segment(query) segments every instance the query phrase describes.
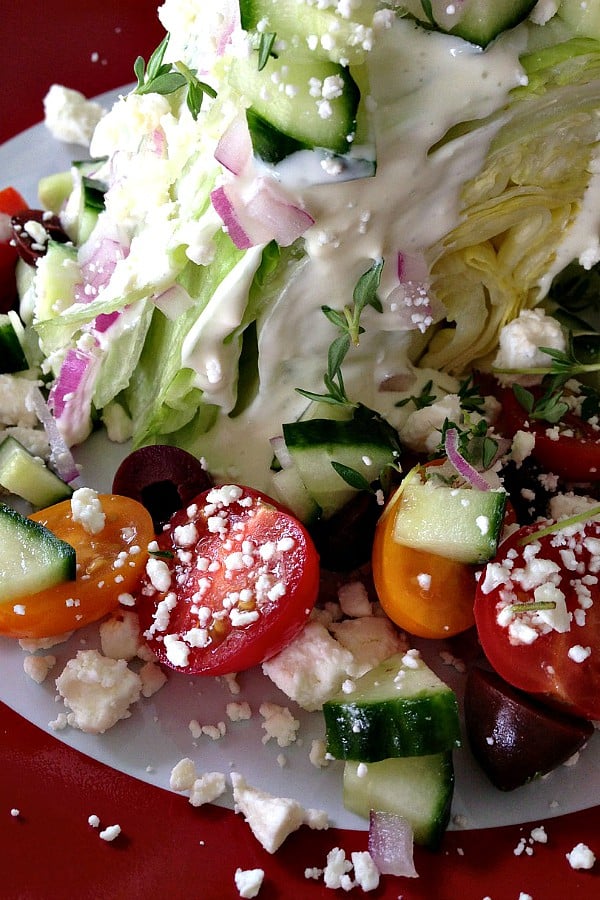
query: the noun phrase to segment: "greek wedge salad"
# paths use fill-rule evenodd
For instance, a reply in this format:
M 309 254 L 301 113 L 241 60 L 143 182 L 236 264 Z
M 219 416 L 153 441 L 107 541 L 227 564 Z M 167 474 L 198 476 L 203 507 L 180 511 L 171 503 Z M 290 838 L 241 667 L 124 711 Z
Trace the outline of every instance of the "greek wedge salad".
M 598 312 L 600 249 L 600 0 L 405 2 L 390 0 L 167 0 L 157 9 L 166 37 L 149 57 L 135 60 L 133 85 L 107 110 L 58 85 L 46 97 L 46 121 L 57 137 L 86 144 L 67 169 L 41 178 L 37 198 L 26 198 L 10 183 L 0 190 L 0 535 L 0 635 L 27 651 L 27 674 L 55 687 L 64 709 L 49 725 L 106 741 L 161 690 L 194 699 L 208 682 L 240 692 L 236 677 L 251 679 L 265 745 L 298 746 L 301 722 L 316 784 L 328 768 L 339 781 L 340 804 L 368 830 L 369 856 L 353 874 L 366 891 L 384 874 L 415 875 L 411 842 L 434 849 L 468 812 L 456 786 L 475 763 L 491 796 L 534 795 L 577 758 L 594 760 L 600 716 L 600 345 Z M 269 820 L 269 783 L 248 784 L 239 761 L 231 780 L 233 802 L 265 849 L 273 853 L 300 824 L 326 828 L 328 813 L 279 796 L 281 822 Z M 187 742 L 176 739 L 183 758 L 169 781 L 195 804 L 225 800 L 226 776 L 196 771 Z M 227 718 L 189 716 L 187 739 L 219 741 L 253 716 L 244 695 L 227 703 Z M 93 454 L 111 459 L 109 479 L 94 477 Z M 71 648 L 58 667 L 53 646 Z

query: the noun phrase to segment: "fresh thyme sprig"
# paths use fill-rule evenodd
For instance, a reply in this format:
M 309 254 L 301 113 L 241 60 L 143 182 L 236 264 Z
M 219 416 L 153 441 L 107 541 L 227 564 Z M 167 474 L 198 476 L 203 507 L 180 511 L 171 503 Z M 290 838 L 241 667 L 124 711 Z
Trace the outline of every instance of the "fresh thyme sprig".
M 578 359 L 574 351 L 573 333 L 569 332 L 567 340 L 567 348 L 564 352 L 555 348 L 541 346 L 537 348 L 549 356 L 551 361 L 548 366 L 537 366 L 525 369 L 519 368 L 494 368 L 494 374 L 558 376 L 565 381 L 572 377 L 582 374 L 600 371 L 600 359 L 593 363 L 584 363 Z
M 536 399 L 533 393 L 518 383 L 513 385 L 513 392 L 519 403 L 527 413 L 529 418 L 533 420 L 541 420 L 553 424 L 560 422 L 569 409 L 569 405 L 564 398 L 562 389 L 564 384 L 564 379 L 560 375 L 557 379 L 550 379 L 542 396 Z
M 395 407 L 400 408 L 411 402 L 414 404 L 416 410 L 422 409 L 432 405 L 436 399 L 436 395 L 431 392 L 433 381 L 429 380 L 423 387 L 419 395 L 412 395 L 409 397 L 396 402 Z
M 344 307 L 342 311 L 336 310 L 328 306 L 323 306 L 322 310 L 329 321 L 339 329 L 340 333 L 331 344 L 328 350 L 328 360 L 327 371 L 323 378 L 327 393 L 321 394 L 297 388 L 298 392 L 309 400 L 337 405 L 357 406 L 347 396 L 341 368 L 346 356 L 352 345 L 358 346 L 361 334 L 365 332 L 360 322 L 364 309 L 369 305 L 381 313 L 382 307 L 377 295 L 384 261 L 379 258 L 358 280 L 353 293 L 353 303 Z
M 258 70 L 261 71 L 265 68 L 270 56 L 275 56 L 272 49 L 276 39 L 276 32 L 261 32 L 259 41 L 258 52 Z
M 138 83 L 133 92 L 139 94 L 157 93 L 163 95 L 168 95 L 186 86 L 186 104 L 195 121 L 200 111 L 205 93 L 212 98 L 216 98 L 216 91 L 209 85 L 199 80 L 195 71 L 191 69 L 182 62 L 165 63 L 164 58 L 170 37 L 168 33 L 150 56 L 147 65 L 141 55 L 137 57 L 134 64 L 134 72 Z

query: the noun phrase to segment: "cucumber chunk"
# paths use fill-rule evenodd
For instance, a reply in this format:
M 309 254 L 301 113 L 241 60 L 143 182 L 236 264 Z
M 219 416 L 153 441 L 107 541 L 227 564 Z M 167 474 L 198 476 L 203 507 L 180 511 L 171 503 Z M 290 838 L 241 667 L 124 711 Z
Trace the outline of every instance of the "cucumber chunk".
M 324 4 L 301 2 L 297 0 L 239 0 L 242 27 L 248 31 L 262 30 L 276 33 L 278 39 L 304 50 L 310 49 L 314 56 L 345 64 L 362 63 L 373 44 L 373 17 L 380 4 L 375 0 L 363 0 L 343 13 L 333 4 L 326 8 Z
M 9 313 L 2 313 L 0 317 L 0 371 L 7 374 L 25 370 L 28 368 L 27 360 L 20 340 L 14 325 L 13 319 Z
M 502 32 L 515 26 L 525 19 L 534 7 L 537 0 L 463 0 L 459 3 L 450 4 L 445 0 L 430 0 L 430 15 L 426 10 L 426 5 L 420 0 L 403 0 L 402 5 L 418 20 L 443 32 L 453 34 L 479 46 L 485 47 Z
M 580 0 L 562 0 L 558 10 L 558 17 L 561 19 L 573 30 L 574 34 L 593 38 L 600 41 L 600 6 L 594 2 L 585 3 Z
M 41 524 L 25 517 L 6 504 L 0 503 L 0 541 L 2 548 L 0 559 L 0 601 L 8 603 L 49 588 L 55 585 L 75 578 L 76 570 L 76 553 L 73 547 L 60 539 Z
M 283 434 L 287 448 L 303 482 L 315 502 L 321 509 L 323 518 L 328 518 L 352 498 L 356 489 L 346 482 L 333 466 L 332 462 L 338 463 L 358 473 L 369 484 L 376 482 L 385 467 L 394 463 L 395 455 L 388 436 L 372 421 L 317 419 L 309 419 L 283 425 Z
M 259 71 L 257 54 L 253 54 L 248 58 L 235 58 L 228 69 L 231 87 L 247 102 L 253 113 L 277 131 L 309 148 L 322 148 L 344 154 L 351 148 L 355 133 L 360 90 L 347 69 L 335 63 L 304 58 L 299 61 L 285 58 L 269 60 L 264 68 Z
M 54 318 L 74 303 L 76 285 L 82 280 L 81 272 L 77 259 L 77 252 L 74 246 L 53 241 L 48 241 L 46 254 L 38 260 L 35 279 L 35 307 L 34 316 L 37 321 L 42 321 Z
M 26 500 L 35 507 L 42 508 L 69 498 L 73 489 L 48 468 L 40 458 L 34 456 L 10 434 L 0 445 L 0 484 L 6 490 Z
M 73 178 L 70 170 L 57 173 L 55 173 L 42 177 L 38 183 L 38 197 L 43 208 L 49 210 L 58 215 L 61 211 L 65 203 L 73 188 Z
M 343 801 L 346 809 L 368 819 L 371 809 L 403 816 L 412 826 L 415 843 L 434 849 L 438 847 L 449 821 L 454 787 L 454 771 L 451 753 L 441 753 L 427 756 L 388 759 L 367 765 L 357 762 L 347 762 L 344 767 L 343 784 Z
M 302 522 L 306 525 L 311 525 L 319 519 L 321 514 L 321 509 L 308 492 L 296 468 L 288 467 L 273 474 L 273 485 L 277 499 L 285 506 Z
M 394 538 L 397 543 L 463 562 L 477 564 L 487 561 L 495 555 L 503 521 L 507 494 L 502 491 L 484 491 L 468 488 L 454 488 L 442 485 L 433 480 L 422 482 L 419 477 L 408 475 L 390 502 L 390 508 L 395 516 Z
M 351 693 L 340 692 L 323 705 L 327 739 L 327 751 L 336 758 L 375 762 L 392 757 L 422 756 L 448 751 L 460 746 L 460 728 L 457 699 L 454 693 L 420 658 L 411 656 L 409 661 L 401 654 L 395 654 L 357 680 Z

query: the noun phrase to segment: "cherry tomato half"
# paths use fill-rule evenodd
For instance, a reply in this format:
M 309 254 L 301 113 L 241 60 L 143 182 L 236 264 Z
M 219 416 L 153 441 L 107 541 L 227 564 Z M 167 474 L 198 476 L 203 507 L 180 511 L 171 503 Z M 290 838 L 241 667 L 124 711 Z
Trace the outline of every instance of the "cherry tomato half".
M 512 390 L 504 388 L 496 390 L 496 395 L 502 406 L 501 420 L 497 428 L 512 437 L 519 430 L 528 431 L 535 435 L 535 444 L 531 454 L 544 469 L 568 481 L 575 482 L 587 482 L 600 480 L 600 430 L 573 413 L 567 413 L 562 421 L 555 426 L 547 422 L 529 419 L 526 410 L 521 406 Z M 530 388 L 534 395 L 539 395 L 535 388 Z
M 27 204 L 21 194 L 12 187 L 7 187 L 0 191 L 0 312 L 4 313 L 14 308 L 17 296 L 15 269 L 18 257 L 17 249 L 10 244 L 10 216 L 22 211 L 27 208 Z
M 372 554 L 372 564 L 374 584 L 382 607 L 391 620 L 401 628 L 414 635 L 427 638 L 441 638 L 453 636 L 470 628 L 474 623 L 473 605 L 475 593 L 475 567 L 455 560 L 401 545 L 394 538 L 395 505 L 392 499 L 379 521 L 376 529 Z
M 148 562 L 147 574 L 138 596 L 140 619 L 151 647 L 163 663 L 182 672 L 217 675 L 240 671 L 261 663 L 287 645 L 301 630 L 316 600 L 319 583 L 318 555 L 303 525 L 265 495 L 245 487 L 226 485 L 202 493 L 184 510 L 176 512 L 158 539 L 159 552 Z
M 585 524 L 541 537 L 532 543 L 523 543 L 523 538 L 541 528 L 539 524 L 523 528 L 511 535 L 500 547 L 495 560 L 488 564 L 478 583 L 475 602 L 475 615 L 480 642 L 491 665 L 510 684 L 575 714 L 594 720 L 600 718 L 600 601 L 598 582 L 600 567 L 600 522 L 590 521 Z M 543 602 L 550 603 L 550 608 L 544 609 Z
M 76 579 L 58 584 L 51 588 L 20 599 L 18 604 L 25 609 L 23 614 L 16 614 L 13 602 L 0 604 L 0 634 L 18 638 L 38 638 L 61 634 L 84 626 L 101 618 L 119 605 L 119 595 L 134 592 L 138 585 L 148 557 L 148 545 L 154 538 L 154 531 L 150 515 L 143 506 L 130 498 L 100 494 L 99 498 L 106 517 L 105 525 L 99 533 L 91 534 L 77 521 L 73 520 L 70 500 L 64 501 L 33 514 L 31 518 L 41 523 L 76 549 L 77 571 Z

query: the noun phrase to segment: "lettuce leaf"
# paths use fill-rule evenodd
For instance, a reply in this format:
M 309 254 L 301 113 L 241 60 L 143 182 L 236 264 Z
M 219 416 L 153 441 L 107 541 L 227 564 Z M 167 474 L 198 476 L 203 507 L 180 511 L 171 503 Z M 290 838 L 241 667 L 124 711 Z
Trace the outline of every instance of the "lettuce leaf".
M 590 177 L 592 160 L 598 149 L 598 113 L 600 109 L 600 42 L 590 39 L 572 39 L 556 46 L 536 50 L 520 59 L 530 82 L 514 90 L 507 107 L 480 123 L 469 123 L 461 133 L 495 123 L 499 126 L 491 142 L 483 170 L 464 184 L 461 200 L 461 222 L 430 251 L 433 289 L 446 308 L 446 321 L 438 328 L 420 361 L 422 365 L 457 373 L 490 361 L 497 345 L 500 328 L 523 309 L 534 306 L 542 299 L 539 283 L 550 267 L 565 233 L 577 218 Z

